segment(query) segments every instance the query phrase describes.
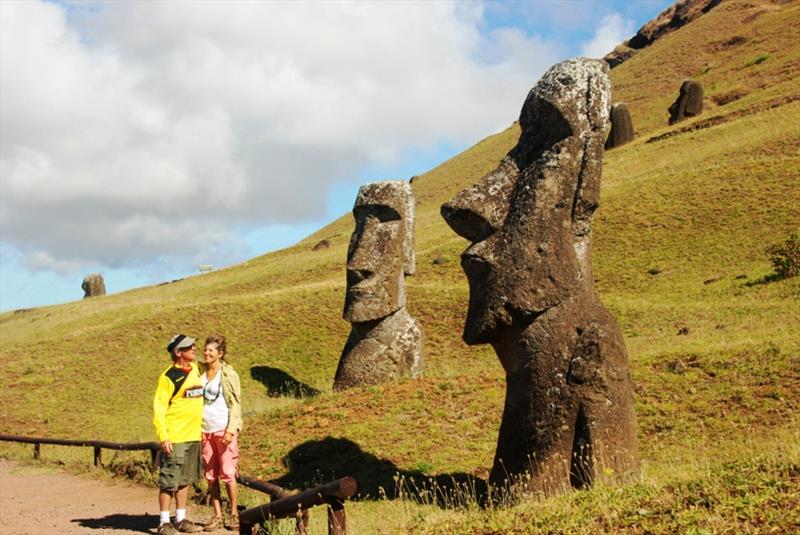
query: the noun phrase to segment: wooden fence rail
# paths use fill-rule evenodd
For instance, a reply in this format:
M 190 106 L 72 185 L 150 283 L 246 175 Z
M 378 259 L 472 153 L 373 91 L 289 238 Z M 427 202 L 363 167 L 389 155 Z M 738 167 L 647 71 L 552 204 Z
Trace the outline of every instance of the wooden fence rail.
M 58 439 L 42 437 L 29 437 L 0 434 L 0 441 L 6 441 L 24 443 L 29 443 L 34 445 L 34 458 L 39 460 L 41 444 L 45 444 L 66 446 L 93 447 L 94 451 L 94 466 L 102 466 L 102 448 L 122 451 L 149 450 L 151 454 L 151 460 L 155 464 L 160 447 L 158 442 L 128 443 L 118 443 L 106 441 L 92 440 L 78 440 Z
M 344 501 L 355 494 L 358 486 L 354 478 L 346 477 L 302 492 L 298 494 L 290 495 L 263 505 L 248 509 L 240 513 L 240 535 L 252 535 L 254 527 L 262 522 L 274 519 L 279 519 L 297 515 L 301 512 L 317 505 L 328 504 L 328 535 L 346 535 L 346 521 L 344 505 Z M 305 534 L 305 525 L 302 530 L 298 521 L 297 534 Z
M 357 489 L 357 483 L 353 478 L 347 477 L 307 490 L 298 494 L 293 494 L 277 485 L 238 473 L 236 479 L 240 484 L 268 495 L 272 501 L 267 504 L 248 509 L 240 514 L 240 533 L 251 535 L 254 526 L 268 519 L 278 519 L 293 516 L 296 520 L 296 535 L 306 535 L 308 526 L 308 508 L 327 503 L 329 535 L 346 535 L 344 500 L 354 495 Z M 0 441 L 34 444 L 34 459 L 40 459 L 40 444 L 83 447 L 92 447 L 94 451 L 94 466 L 102 466 L 102 448 L 123 451 L 149 450 L 153 465 L 157 464 L 160 446 L 158 442 L 123 443 L 95 440 L 76 440 L 41 437 L 30 437 L 0 434 Z

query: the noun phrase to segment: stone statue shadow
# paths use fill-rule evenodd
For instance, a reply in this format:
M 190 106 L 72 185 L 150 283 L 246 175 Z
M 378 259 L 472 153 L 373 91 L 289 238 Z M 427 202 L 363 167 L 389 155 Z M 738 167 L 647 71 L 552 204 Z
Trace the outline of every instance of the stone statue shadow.
M 313 397 L 319 395 L 320 391 L 306 384 L 301 382 L 282 370 L 267 366 L 253 366 L 250 371 L 252 378 L 262 383 L 267 388 L 267 394 L 271 397 L 278 397 L 282 396 L 298 398 Z
M 113 514 L 98 518 L 92 518 L 74 519 L 70 521 L 77 524 L 83 528 L 94 530 L 102 530 L 127 531 L 134 533 L 155 533 L 158 522 L 158 517 L 146 514 L 141 515 L 123 514 Z
M 784 279 L 785 278 L 776 273 L 771 273 L 760 278 L 744 283 L 744 286 L 749 288 L 759 286 L 764 286 Z
M 486 494 L 486 482 L 470 474 L 464 473 L 452 473 L 429 476 L 420 471 L 401 470 L 392 462 L 364 451 L 357 443 L 347 439 L 328 436 L 321 440 L 305 442 L 292 449 L 284 459 L 288 469 L 285 475 L 271 482 L 290 489 L 303 489 L 346 476 L 354 477 L 358 484 L 357 499 L 403 498 L 447 508 L 461 507 L 473 503 L 480 503 Z

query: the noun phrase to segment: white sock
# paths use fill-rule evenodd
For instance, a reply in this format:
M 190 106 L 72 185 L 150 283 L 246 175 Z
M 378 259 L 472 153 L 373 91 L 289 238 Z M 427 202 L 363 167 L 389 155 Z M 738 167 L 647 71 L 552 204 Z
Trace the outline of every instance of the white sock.
M 186 515 L 186 509 L 176 509 L 176 523 L 179 523 L 185 519 Z
M 160 524 L 170 523 L 170 514 L 169 510 L 165 511 L 161 511 L 160 514 Z

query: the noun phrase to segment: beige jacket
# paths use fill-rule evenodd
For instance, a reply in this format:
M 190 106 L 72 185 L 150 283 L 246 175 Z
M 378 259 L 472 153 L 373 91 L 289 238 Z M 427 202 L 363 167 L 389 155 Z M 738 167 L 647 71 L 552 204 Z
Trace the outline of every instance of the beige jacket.
M 231 365 L 222 360 L 221 375 L 221 383 L 223 391 L 223 397 L 229 410 L 228 424 L 225 430 L 239 434 L 244 426 L 243 425 L 241 403 L 241 387 L 239 375 Z M 207 365 L 201 361 L 200 366 L 200 374 L 205 373 L 207 369 Z

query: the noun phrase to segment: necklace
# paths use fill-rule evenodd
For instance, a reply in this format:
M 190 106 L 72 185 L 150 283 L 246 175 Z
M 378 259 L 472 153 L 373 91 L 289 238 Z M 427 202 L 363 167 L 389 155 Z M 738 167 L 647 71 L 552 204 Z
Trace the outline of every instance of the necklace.
M 203 392 L 204 402 L 207 404 L 213 404 L 219 397 L 222 390 L 221 380 L 219 383 L 219 387 L 216 394 L 213 398 L 209 397 L 210 391 L 209 389 L 209 394 L 207 394 L 207 389 L 213 380 L 213 379 L 205 381 L 207 382 L 203 387 Z

